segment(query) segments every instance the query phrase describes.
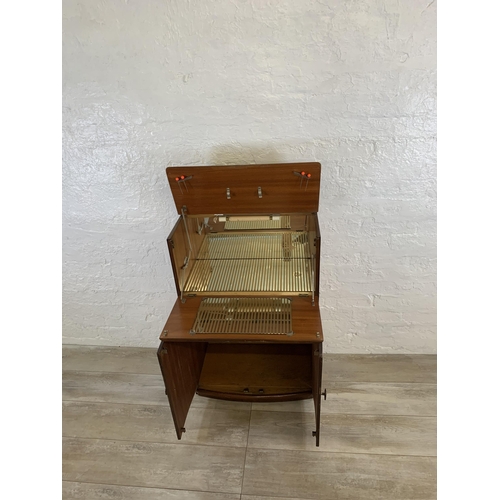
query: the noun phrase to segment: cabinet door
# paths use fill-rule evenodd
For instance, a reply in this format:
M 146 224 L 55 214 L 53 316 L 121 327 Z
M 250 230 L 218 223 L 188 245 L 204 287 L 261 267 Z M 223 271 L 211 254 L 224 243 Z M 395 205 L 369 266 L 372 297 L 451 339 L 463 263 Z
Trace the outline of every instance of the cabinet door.
M 206 347 L 206 343 L 202 342 L 170 342 L 162 341 L 158 350 L 158 358 L 165 385 L 166 390 L 178 439 L 181 439 L 182 432 L 185 432 L 184 426 L 191 403 L 197 388 L 204 361 Z
M 313 395 L 315 411 L 316 428 L 315 432 L 316 442 L 316 446 L 319 446 L 320 438 L 320 425 L 321 403 L 322 370 L 323 360 L 322 347 L 322 343 L 318 343 L 312 345 L 313 371 L 312 375 L 313 385 Z M 326 397 L 326 391 L 325 393 L 325 399 Z

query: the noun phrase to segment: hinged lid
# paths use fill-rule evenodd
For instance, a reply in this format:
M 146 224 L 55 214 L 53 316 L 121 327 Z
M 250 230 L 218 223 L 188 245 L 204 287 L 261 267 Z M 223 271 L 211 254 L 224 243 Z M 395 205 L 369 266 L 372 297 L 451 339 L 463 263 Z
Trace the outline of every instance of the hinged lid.
M 316 161 L 306 163 L 292 163 L 248 165 L 169 167 L 166 170 L 167 176 L 178 213 L 185 205 L 187 214 L 254 214 L 309 213 L 318 212 L 321 164 Z

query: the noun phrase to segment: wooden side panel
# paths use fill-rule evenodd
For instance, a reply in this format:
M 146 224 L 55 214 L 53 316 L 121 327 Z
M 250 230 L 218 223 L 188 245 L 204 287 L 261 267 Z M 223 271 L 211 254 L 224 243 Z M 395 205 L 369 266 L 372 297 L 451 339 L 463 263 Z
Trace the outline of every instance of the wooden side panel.
M 312 214 L 308 217 L 309 221 L 308 228 L 309 226 L 309 237 L 310 247 L 311 251 L 315 253 L 315 280 L 314 287 L 315 295 L 319 298 L 319 288 L 320 284 L 319 280 L 320 274 L 320 259 L 321 241 L 321 237 L 318 218 L 317 214 Z
M 306 163 L 266 164 L 261 165 L 186 167 L 170 167 L 166 169 L 167 176 L 178 213 L 180 213 L 183 206 L 187 206 L 187 213 L 191 215 L 230 214 L 269 214 L 292 213 L 312 213 L 318 211 L 320 186 L 321 165 L 316 161 Z M 304 172 L 312 176 L 308 179 L 295 175 L 294 172 Z M 175 180 L 182 176 L 189 179 L 179 182 Z M 259 186 L 263 196 L 259 197 Z M 230 198 L 226 196 L 229 188 Z
M 180 257 L 186 253 L 186 248 L 185 239 L 182 233 L 182 220 L 180 216 L 167 239 L 167 243 L 174 277 L 178 296 L 180 296 L 179 269 L 184 257 Z
M 195 218 L 188 218 L 184 221 L 180 216 L 167 239 L 167 243 L 171 261 L 178 295 L 180 295 L 183 281 L 187 279 L 194 265 L 196 257 L 203 240 L 204 235 L 197 232 L 197 228 L 201 221 Z M 189 257 L 189 262 L 183 272 L 182 270 L 186 257 Z
M 162 341 L 157 353 L 160 366 L 178 439 L 180 439 L 183 431 L 190 405 L 197 389 L 205 355 L 206 347 L 206 343 L 202 342 L 184 343 L 166 342 Z

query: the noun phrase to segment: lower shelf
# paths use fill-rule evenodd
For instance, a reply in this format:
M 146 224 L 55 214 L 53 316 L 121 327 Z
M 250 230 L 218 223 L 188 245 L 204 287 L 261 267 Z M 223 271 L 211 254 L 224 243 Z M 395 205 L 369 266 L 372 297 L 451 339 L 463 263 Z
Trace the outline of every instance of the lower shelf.
M 270 402 L 312 398 L 312 359 L 311 345 L 255 344 L 208 344 L 197 392 L 200 395 L 220 399 L 239 401 Z
M 312 392 L 287 393 L 285 394 L 240 394 L 225 392 L 220 392 L 198 389 L 196 393 L 201 396 L 216 399 L 229 401 L 262 403 L 267 402 L 277 402 L 292 401 L 308 399 L 312 399 L 313 397 Z

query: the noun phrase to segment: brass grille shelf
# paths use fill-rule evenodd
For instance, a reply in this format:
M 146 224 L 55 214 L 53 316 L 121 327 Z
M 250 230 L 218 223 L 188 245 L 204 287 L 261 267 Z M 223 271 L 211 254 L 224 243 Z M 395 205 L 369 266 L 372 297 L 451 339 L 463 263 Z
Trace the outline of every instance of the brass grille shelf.
M 282 216 L 277 220 L 228 220 L 224 226 L 224 230 L 251 230 L 274 229 L 291 229 L 291 223 L 290 216 Z
M 199 253 L 197 259 L 205 259 L 222 260 L 229 259 L 233 260 L 240 259 L 267 259 L 272 258 L 276 259 L 287 258 L 310 258 L 307 236 L 306 232 L 297 232 L 293 233 L 289 232 L 278 232 L 254 234 L 250 233 L 213 233 L 206 236 Z
M 277 298 L 204 298 L 201 303 L 192 329 L 189 333 L 196 334 L 208 334 L 212 333 L 233 334 L 292 335 L 291 314 L 291 299 Z
M 276 259 L 252 259 L 250 260 L 199 260 L 195 264 L 185 287 L 185 294 L 211 294 L 233 292 L 238 292 L 238 295 L 252 293 L 268 293 L 311 294 L 311 268 L 309 259 L 295 259 L 287 261 Z
M 192 270 L 183 289 L 185 294 L 214 294 L 231 292 L 287 294 L 312 294 L 312 269 L 308 237 L 306 232 L 283 231 L 266 233 L 221 233 L 207 234 L 202 244 Z

